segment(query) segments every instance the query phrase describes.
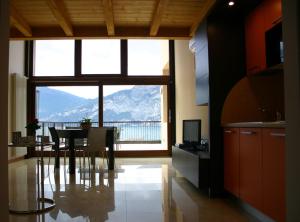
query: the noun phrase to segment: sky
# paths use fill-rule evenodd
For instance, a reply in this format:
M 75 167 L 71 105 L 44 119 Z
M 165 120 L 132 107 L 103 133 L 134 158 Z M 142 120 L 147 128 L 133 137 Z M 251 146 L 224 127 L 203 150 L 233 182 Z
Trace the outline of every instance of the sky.
M 74 40 L 41 40 L 36 41 L 35 60 L 35 73 L 39 76 L 72 76 L 74 72 Z M 82 40 L 82 72 L 91 74 L 96 73 L 105 73 L 116 74 L 120 73 L 120 64 L 116 62 L 116 58 L 120 57 L 120 47 L 119 40 Z M 164 64 L 162 56 L 162 41 L 136 40 L 128 40 L 128 69 L 129 75 L 161 75 Z M 64 91 L 80 97 L 89 98 L 98 98 L 98 87 L 48 87 Z M 104 88 L 104 96 L 108 95 L 121 90 L 132 88 L 134 86 L 108 86 Z M 168 42 L 167 40 L 163 40 L 164 44 Z

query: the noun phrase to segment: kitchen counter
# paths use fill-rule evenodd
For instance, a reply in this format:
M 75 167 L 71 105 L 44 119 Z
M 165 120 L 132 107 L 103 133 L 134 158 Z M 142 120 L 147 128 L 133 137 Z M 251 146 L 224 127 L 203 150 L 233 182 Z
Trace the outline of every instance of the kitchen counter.
M 286 124 L 286 121 L 274 121 L 270 122 L 246 122 L 228 123 L 222 124 L 223 127 L 235 127 L 244 128 L 242 127 L 249 128 L 247 127 L 252 128 L 285 128 Z

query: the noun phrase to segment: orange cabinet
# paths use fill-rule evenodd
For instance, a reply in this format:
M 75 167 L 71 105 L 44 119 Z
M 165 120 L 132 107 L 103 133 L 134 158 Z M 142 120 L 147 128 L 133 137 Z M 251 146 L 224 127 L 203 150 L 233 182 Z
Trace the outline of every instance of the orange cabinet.
M 277 222 L 281 222 L 285 221 L 286 210 L 285 203 L 285 129 L 281 128 L 224 128 L 224 188 L 228 191 L 235 195 L 272 218 Z
M 240 128 L 240 149 L 239 153 L 240 153 L 239 157 L 240 167 L 240 172 L 239 176 L 240 180 L 240 198 L 250 204 L 255 208 L 262 209 L 262 135 L 261 128 Z
M 278 222 L 286 221 L 285 220 L 285 159 L 284 143 L 285 143 L 285 129 L 277 129 L 267 128 L 263 130 L 263 136 L 262 145 L 263 143 L 262 162 L 263 192 L 263 204 L 262 208 L 263 212 L 270 216 Z
M 265 30 L 268 30 L 278 23 L 281 22 L 282 11 L 282 7 L 281 0 L 265 0 L 263 3 L 264 10 L 266 14 L 265 17 Z
M 265 32 L 271 28 L 278 23 L 281 19 L 281 0 L 265 0 L 259 5 L 251 12 L 249 14 L 246 18 L 245 25 L 245 31 L 246 53 L 246 63 L 247 75 L 255 74 L 263 70 L 267 67 L 266 63 L 266 59 Z
M 246 46 L 246 61 L 247 75 L 251 75 L 259 72 L 266 68 L 266 61 L 265 44 L 265 40 L 264 36 L 265 32 L 264 21 L 264 7 L 260 4 L 256 9 L 249 14 L 246 20 L 245 28 Z
M 237 196 L 239 196 L 239 129 L 237 128 L 225 128 L 224 131 L 224 188 L 231 193 Z

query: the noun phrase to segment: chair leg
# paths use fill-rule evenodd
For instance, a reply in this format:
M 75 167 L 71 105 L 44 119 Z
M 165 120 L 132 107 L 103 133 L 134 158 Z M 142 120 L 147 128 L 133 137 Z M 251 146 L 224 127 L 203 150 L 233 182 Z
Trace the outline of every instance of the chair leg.
M 101 168 L 101 163 L 100 156 L 101 150 L 99 153 L 99 172 Z
M 102 164 L 104 170 L 104 161 L 105 155 L 103 150 L 102 153 Z
M 109 168 L 109 161 L 107 151 L 104 151 L 105 153 L 107 165 L 107 168 Z
M 79 165 L 81 171 L 81 155 L 79 155 Z
M 64 165 L 66 165 L 66 152 L 68 151 L 64 150 Z
M 84 170 L 86 166 L 85 163 L 85 151 L 83 151 L 83 164 Z
M 48 169 L 49 169 L 51 156 L 52 150 L 50 150 L 49 155 L 48 165 Z
M 91 174 L 91 173 L 90 170 L 91 172 L 90 167 L 91 169 L 90 164 L 90 154 L 88 154 L 88 158 L 89 172 L 89 178 Z

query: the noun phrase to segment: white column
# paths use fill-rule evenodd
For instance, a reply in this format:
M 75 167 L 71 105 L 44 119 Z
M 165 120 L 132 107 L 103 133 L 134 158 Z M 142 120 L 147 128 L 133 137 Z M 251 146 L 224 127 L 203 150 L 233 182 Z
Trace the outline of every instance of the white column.
M 299 9 L 300 5 L 298 0 L 283 0 L 283 34 L 285 50 L 285 62 L 284 66 L 285 86 L 285 111 L 287 124 L 286 133 L 286 192 L 287 214 L 287 222 L 299 221 L 300 216 L 300 212 L 299 208 L 300 204 L 300 141 L 300 75 L 300 34 Z
M 8 53 L 9 45 L 8 39 L 9 29 L 9 0 L 1 0 L 0 3 L 0 50 L 1 48 L 0 57 L 0 102 L 1 106 L 0 113 L 0 176 L 1 180 L 0 199 L 0 215 L 1 221 L 9 221 L 8 216 L 8 149 L 7 145 L 8 141 L 8 63 L 9 51 Z

